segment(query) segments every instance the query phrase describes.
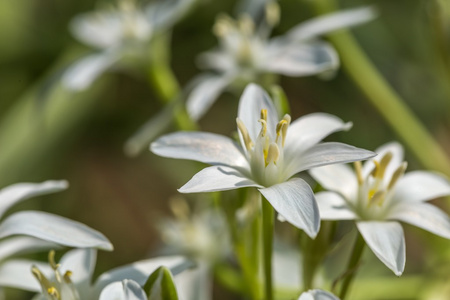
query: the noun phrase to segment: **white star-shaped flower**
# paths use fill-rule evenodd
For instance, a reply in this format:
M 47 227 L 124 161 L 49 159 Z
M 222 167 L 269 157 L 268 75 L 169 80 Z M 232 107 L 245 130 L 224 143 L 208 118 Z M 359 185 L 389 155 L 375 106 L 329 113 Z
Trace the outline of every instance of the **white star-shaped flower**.
M 288 222 L 303 230 L 311 237 L 315 237 L 319 229 L 320 223 L 318 208 L 310 187 L 304 180 L 292 177 L 296 174 L 311 168 L 329 164 L 363 160 L 375 156 L 373 152 L 357 148 L 341 143 L 319 143 L 323 138 L 336 131 L 349 129 L 351 125 L 334 116 L 321 113 L 311 114 L 298 119 L 291 123 L 291 117 L 287 114 L 278 122 L 278 114 L 269 96 L 258 85 L 250 84 L 245 90 L 240 100 L 237 122 L 241 145 L 224 136 L 206 132 L 178 132 L 161 137 L 151 145 L 151 150 L 156 154 L 166 157 L 195 160 L 213 165 L 200 171 L 187 183 L 178 190 L 183 193 L 187 193 L 221 191 L 246 187 L 256 187 L 271 204 Z
M 402 274 L 405 266 L 405 245 L 403 229 L 398 220 L 424 229 L 445 238 L 450 239 L 450 219 L 443 211 L 425 201 L 450 194 L 450 183 L 441 175 L 431 172 L 421 171 L 405 172 L 407 166 L 403 159 L 403 147 L 399 144 L 394 142 L 385 145 L 376 150 L 377 160 L 367 161 L 362 168 L 358 162 L 354 171 L 346 165 L 333 165 L 310 170 L 310 174 L 329 192 L 321 192 L 316 195 L 320 210 L 321 218 L 325 220 L 355 220 L 358 229 L 367 244 L 379 259 L 398 276 Z

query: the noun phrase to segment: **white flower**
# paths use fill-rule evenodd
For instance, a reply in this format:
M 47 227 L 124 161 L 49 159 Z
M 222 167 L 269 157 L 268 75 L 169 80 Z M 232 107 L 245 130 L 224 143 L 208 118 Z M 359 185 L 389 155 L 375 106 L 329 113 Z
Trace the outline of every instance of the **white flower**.
M 54 262 L 54 253 L 50 253 L 49 258 L 50 266 L 41 262 L 21 259 L 10 260 L 0 265 L 0 285 L 16 288 L 39 293 L 32 299 L 39 300 L 54 300 L 58 299 L 69 300 L 97 300 L 104 289 L 112 283 L 127 279 L 134 282 L 138 286 L 143 286 L 151 273 L 161 266 L 164 266 L 170 269 L 172 273 L 176 275 L 181 272 L 192 266 L 192 262 L 180 256 L 170 256 L 153 258 L 136 262 L 120 267 L 113 269 L 102 274 L 92 283 L 92 278 L 96 263 L 97 250 L 92 249 L 75 249 L 66 253 L 61 259 L 59 265 Z
M 71 90 L 80 91 L 88 88 L 93 81 L 105 71 L 121 62 L 126 57 L 137 57 L 141 60 L 145 57 L 151 38 L 157 33 L 170 27 L 190 9 L 195 0 L 165 0 L 149 4 L 144 7 L 138 7 L 133 0 L 118 0 L 118 8 L 82 14 L 74 18 L 70 25 L 70 29 L 76 38 L 87 45 L 96 48 L 101 51 L 82 58 L 69 67 L 63 75 L 63 84 Z
M 199 61 L 202 67 L 212 70 L 216 73 L 201 75 L 194 83 L 194 87 L 187 100 L 187 110 L 193 119 L 199 119 L 208 109 L 223 91 L 231 84 L 241 81 L 246 83 L 259 81 L 264 74 L 280 74 L 288 76 L 304 76 L 321 74 L 335 70 L 339 64 L 338 55 L 331 45 L 316 38 L 321 35 L 341 28 L 366 22 L 374 18 L 375 14 L 373 8 L 361 8 L 339 12 L 315 18 L 294 27 L 284 35 L 269 39 L 272 27 L 278 23 L 279 15 L 279 9 L 274 1 L 269 1 L 266 8 L 266 18 L 257 29 L 254 22 L 249 15 L 244 15 L 236 21 L 227 16 L 219 16 L 213 31 L 219 37 L 220 48 L 202 54 Z
M 270 98 L 259 86 L 252 84 L 246 88 L 240 101 L 237 121 L 241 144 L 237 145 L 232 139 L 216 134 L 201 132 L 178 132 L 161 137 L 151 145 L 151 150 L 156 154 L 166 157 L 194 160 L 214 165 L 200 171 L 187 183 L 178 190 L 183 193 L 207 192 L 227 190 L 245 187 L 256 187 L 271 204 L 287 221 L 306 232 L 310 237 L 315 237 L 319 229 L 320 221 L 317 205 L 310 187 L 305 181 L 299 178 L 290 178 L 296 174 L 307 169 L 328 164 L 347 162 L 366 159 L 373 156 L 372 152 L 339 143 L 319 143 L 323 138 L 336 131 L 348 129 L 352 125 L 344 123 L 337 117 L 321 113 L 307 115 L 291 123 L 289 114 L 277 123 L 277 112 Z
M 450 194 L 450 184 L 445 178 L 438 174 L 424 171 L 415 171 L 404 174 L 406 169 L 406 162 L 403 162 L 403 147 L 395 142 L 383 146 L 376 150 L 378 160 L 367 161 L 362 169 L 357 163 L 355 173 L 346 165 L 333 165 L 310 170 L 311 175 L 325 188 L 334 192 L 321 192 L 316 195 L 322 219 L 329 220 L 356 220 L 357 227 L 367 244 L 379 259 L 398 276 L 402 274 L 405 264 L 405 245 L 403 229 L 398 221 L 402 221 L 421 228 L 443 237 L 450 239 L 450 221 L 447 215 L 435 206 L 425 203 L 425 201 Z
M 20 211 L 10 215 L 5 219 L 0 222 L 0 260 L 15 254 L 53 247 L 57 247 L 56 243 L 60 245 L 76 247 L 92 247 L 107 250 L 112 250 L 113 246 L 103 234 L 83 224 L 61 217 L 43 212 L 33 211 Z M 6 187 L 0 191 L 0 218 L 11 207 L 19 202 L 35 196 L 61 191 L 67 189 L 68 185 L 67 181 L 62 180 L 60 181 L 46 181 L 42 183 L 19 183 Z M 22 235 L 18 237 L 10 237 L 15 235 Z
M 313 289 L 315 290 L 310 290 L 301 294 L 298 300 L 339 300 L 339 298 L 328 292 L 318 289 Z

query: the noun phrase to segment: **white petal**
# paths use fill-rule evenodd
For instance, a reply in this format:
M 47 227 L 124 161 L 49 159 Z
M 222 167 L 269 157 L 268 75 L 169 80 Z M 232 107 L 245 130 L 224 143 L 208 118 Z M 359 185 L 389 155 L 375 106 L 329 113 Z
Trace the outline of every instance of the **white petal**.
M 220 50 L 212 50 L 200 54 L 197 58 L 197 65 L 202 69 L 207 69 L 216 71 L 219 73 L 236 73 L 236 62 L 233 56 L 228 53 L 228 52 Z
M 418 227 L 445 238 L 450 239 L 450 219 L 447 214 L 438 208 L 430 204 L 424 203 L 401 203 L 393 208 L 388 217 L 390 219 L 394 219 L 402 221 Z
M 15 204 L 23 200 L 33 197 L 41 195 L 48 194 L 64 190 L 68 188 L 68 182 L 64 180 L 52 181 L 54 180 L 51 180 L 40 183 L 20 183 L 8 186 L 0 190 L 0 217 L 4 214 L 6 210 Z
M 212 299 L 212 275 L 210 270 L 210 266 L 203 262 L 199 262 L 196 267 L 182 272 L 174 277 L 174 282 L 176 286 L 177 292 L 180 300 L 208 300 Z
M 358 185 L 356 176 L 352 169 L 348 165 L 342 164 L 336 164 L 332 165 L 323 166 L 318 168 L 310 169 L 309 172 L 314 179 L 323 187 L 327 190 L 338 192 L 348 200 L 351 201 L 355 199 L 357 194 L 358 189 Z
M 103 289 L 99 298 L 99 300 L 147 300 L 147 296 L 143 290 L 139 285 L 139 284 L 132 280 L 126 279 L 120 282 L 114 282 L 110 284 Z
M 324 113 L 313 113 L 304 116 L 292 122 L 288 129 L 285 146 L 285 155 L 289 155 L 294 156 L 318 143 L 326 137 L 331 134 L 338 131 L 348 131 L 352 126 L 352 122 L 345 123 L 339 118 L 333 115 Z
M 186 14 L 192 7 L 196 2 L 196 0 L 167 0 L 163 1 L 159 1 L 150 3 L 145 9 L 145 13 L 147 18 L 149 22 L 155 26 L 158 31 L 160 31 L 168 27 L 172 26 Z
M 223 91 L 229 84 L 233 79 L 228 76 L 207 76 L 202 79 L 193 89 L 186 100 L 187 110 L 190 116 L 193 120 L 197 120 L 201 118 L 205 113 L 212 105 Z
M 405 245 L 403 229 L 398 222 L 388 222 L 368 221 L 366 222 L 356 222 L 358 229 L 369 247 L 380 260 L 399 277 L 403 273 L 405 265 Z
M 316 236 L 319 230 L 320 222 L 319 210 L 312 191 L 309 185 L 303 180 L 299 178 L 294 178 L 289 181 L 265 188 L 259 190 L 279 214 L 280 213 L 291 224 L 303 230 L 312 238 Z
M 386 180 L 390 180 L 393 174 L 402 163 L 404 158 L 404 151 L 402 145 L 397 142 L 391 142 L 381 146 L 374 151 L 377 153 L 376 159 L 379 160 L 388 152 L 392 152 L 392 158 L 386 169 L 384 179 Z M 362 172 L 365 179 L 370 173 L 375 166 L 372 160 L 368 160 L 363 166 Z M 386 181 L 385 184 L 389 184 Z
M 12 235 L 27 235 L 63 245 L 82 248 L 86 248 L 93 247 L 105 250 L 112 250 L 113 246 L 103 234 L 81 223 L 77 222 L 61 217 L 43 212 L 31 211 L 23 211 L 14 214 L 5 219 L 0 225 L 0 239 Z
M 63 275 L 67 271 L 71 271 L 72 274 L 71 279 L 73 283 L 77 286 L 77 289 L 80 295 L 80 299 L 87 299 L 89 295 L 91 283 L 91 278 L 92 278 L 96 263 L 97 251 L 93 249 L 75 249 L 68 252 L 61 258 L 60 263 L 61 267 L 60 270 Z
M 316 289 L 314 290 L 310 290 L 301 294 L 298 300 L 339 300 L 339 298 L 328 292 L 322 290 Z
M 343 198 L 339 195 L 335 193 L 331 192 L 321 192 L 316 194 L 316 199 L 320 212 L 320 216 L 322 220 L 351 220 L 359 218 L 351 209 Z
M 255 84 L 249 84 L 245 89 L 240 99 L 238 111 L 238 117 L 242 120 L 246 127 L 252 140 L 255 141 L 261 129 L 261 125 L 258 121 L 261 117 L 261 109 L 267 109 L 267 129 L 271 137 L 274 138 L 275 136 L 276 125 L 278 121 L 277 111 L 272 101 L 266 92 L 259 86 Z M 241 142 L 243 146 L 244 144 L 241 136 Z
M 71 65 L 64 73 L 62 77 L 62 82 L 65 87 L 73 91 L 82 91 L 90 87 L 90 86 L 98 77 L 115 63 L 119 59 L 119 55 L 116 53 L 111 51 L 105 52 L 107 51 L 89 55 L 78 60 Z
M 288 37 L 294 40 L 303 40 L 311 38 L 347 27 L 361 24 L 369 21 L 373 19 L 377 16 L 376 11 L 371 7 L 361 7 L 363 8 L 350 9 L 328 14 L 326 15 L 320 16 L 300 24 L 291 29 L 287 34 Z
M 450 182 L 442 176 L 436 173 L 421 171 L 414 171 L 406 174 L 399 180 L 395 188 L 393 197 L 394 201 L 405 202 L 421 202 L 445 196 L 450 195 Z
M 5 287 L 11 287 L 34 292 L 41 292 L 41 286 L 33 275 L 31 269 L 33 265 L 37 266 L 40 271 L 48 278 L 52 276 L 53 272 L 48 263 L 44 263 L 35 261 L 20 259 L 22 260 L 10 260 L 6 261 L 0 265 L 0 286 Z
M 180 188 L 178 192 L 185 193 L 191 193 L 206 192 L 221 191 L 247 187 L 261 187 L 236 169 L 224 166 L 213 166 L 204 169 L 195 174 L 193 178 Z
M 123 24 L 121 16 L 118 12 L 96 12 L 94 13 L 88 13 L 79 15 L 72 20 L 70 24 L 70 29 L 75 37 L 85 44 L 102 49 L 113 47 L 121 43 L 123 31 Z
M 24 236 L 16 236 L 18 237 L 13 237 L 0 241 L 0 261 L 10 256 L 20 254 L 36 252 L 44 250 L 55 249 L 61 247 L 54 243 L 46 241 L 32 237 Z
M 161 137 L 151 144 L 150 148 L 152 152 L 160 156 L 173 158 L 193 160 L 214 165 L 225 165 L 235 167 L 247 167 L 248 163 L 246 158 L 242 152 L 241 148 L 235 142 L 229 138 L 221 135 L 203 132 L 175 132 Z
M 306 76 L 319 74 L 328 71 L 337 69 L 339 65 L 339 59 L 338 55 L 332 46 L 325 42 L 320 41 L 316 41 L 312 43 L 302 44 L 281 44 L 270 50 L 269 57 L 262 63 L 261 68 L 267 71 L 288 76 Z
M 331 142 L 328 143 L 320 143 L 310 148 L 306 151 L 297 155 L 297 157 L 292 157 L 290 162 L 287 157 L 285 161 L 287 175 L 293 176 L 292 175 L 305 170 L 331 164 L 352 162 L 356 161 L 365 160 L 376 155 L 370 151 L 354 147 L 346 144 Z

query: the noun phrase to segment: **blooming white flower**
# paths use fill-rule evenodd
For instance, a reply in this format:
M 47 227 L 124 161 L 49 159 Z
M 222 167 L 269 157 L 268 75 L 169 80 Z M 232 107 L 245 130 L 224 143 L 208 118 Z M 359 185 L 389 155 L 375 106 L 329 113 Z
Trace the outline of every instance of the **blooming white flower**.
M 15 254 L 53 247 L 58 247 L 54 244 L 76 247 L 93 247 L 106 250 L 112 250 L 113 248 L 111 244 L 105 236 L 99 232 L 83 224 L 61 217 L 43 212 L 33 211 L 22 211 L 12 214 L 0 222 L 0 260 Z M 19 183 L 3 188 L 0 192 L 0 218 L 10 208 L 16 204 L 31 197 L 55 192 L 65 190 L 68 186 L 67 181 L 62 180 L 58 181 L 46 181 L 42 183 Z M 15 235 L 21 235 L 17 237 L 10 237 Z
M 321 192 L 316 195 L 322 219 L 329 220 L 355 220 L 358 229 L 367 244 L 379 259 L 398 276 L 402 274 L 405 264 L 405 245 L 403 229 L 398 221 L 402 221 L 424 229 L 440 236 L 450 239 L 450 219 L 444 212 L 432 205 L 425 203 L 425 201 L 450 194 L 450 183 L 442 176 L 435 173 L 423 171 L 415 171 L 404 174 L 407 166 L 403 159 L 403 147 L 399 144 L 394 142 L 385 145 L 376 150 L 379 159 L 366 162 L 363 168 L 357 163 L 355 173 L 346 165 L 333 165 L 310 170 L 310 174 L 325 188 L 334 192 Z
M 161 137 L 151 145 L 151 150 L 156 154 L 166 157 L 194 160 L 214 165 L 200 171 L 187 183 L 178 190 L 183 193 L 207 192 L 227 190 L 245 187 L 256 187 L 279 213 L 294 226 L 304 230 L 310 237 L 315 237 L 319 229 L 320 221 L 317 205 L 310 187 L 305 181 L 299 178 L 290 178 L 296 174 L 307 169 L 328 164 L 347 162 L 366 159 L 374 156 L 373 152 L 338 143 L 318 143 L 326 136 L 336 131 L 348 129 L 351 125 L 332 115 L 318 113 L 305 116 L 291 123 L 290 115 L 285 115 L 281 121 L 277 122 L 278 117 L 277 112 L 269 96 L 258 85 L 250 84 L 245 90 L 240 100 L 237 122 L 241 145 L 237 145 L 232 139 L 216 134 L 201 132 L 178 132 Z
M 315 290 L 310 290 L 301 294 L 298 300 L 339 300 L 339 298 L 328 292 L 318 289 L 313 289 Z
M 56 264 L 54 258 L 54 252 L 50 252 L 49 257 L 50 266 L 41 262 L 21 259 L 10 260 L 0 265 L 0 285 L 12 287 L 39 293 L 32 299 L 39 300 L 54 300 L 58 299 L 69 300 L 97 300 L 104 289 L 112 283 L 127 279 L 135 282 L 137 286 L 143 286 L 151 273 L 161 266 L 165 266 L 170 269 L 173 274 L 177 274 L 192 266 L 192 262 L 181 256 L 170 256 L 153 258 L 136 262 L 120 267 L 113 269 L 102 274 L 92 284 L 92 278 L 96 263 L 97 250 L 92 249 L 75 249 L 66 253 L 61 259 L 59 264 Z
M 130 57 L 137 57 L 141 60 L 145 57 L 151 38 L 157 33 L 168 29 L 188 11 L 196 0 L 167 0 L 151 3 L 141 8 L 132 0 L 118 0 L 118 8 L 82 14 L 74 18 L 70 25 L 70 29 L 75 37 L 86 45 L 96 48 L 101 51 L 81 58 L 68 68 L 63 77 L 63 84 L 71 90 L 80 91 L 88 88 L 93 81 L 105 71 Z
M 214 73 L 204 74 L 195 80 L 193 89 L 187 99 L 187 109 L 192 119 L 199 119 L 208 109 L 223 91 L 230 85 L 241 81 L 245 83 L 258 82 L 264 74 L 279 74 L 289 76 L 304 76 L 320 74 L 334 70 L 338 67 L 339 63 L 338 55 L 332 46 L 326 42 L 316 39 L 321 35 L 335 30 L 369 21 L 375 17 L 374 9 L 366 7 L 339 12 L 315 18 L 294 27 L 284 35 L 269 39 L 272 27 L 278 23 L 279 15 L 279 9 L 275 1 L 268 1 L 266 8 L 266 18 L 257 29 L 250 16 L 246 14 L 236 21 L 227 16 L 220 15 L 214 27 L 214 33 L 219 37 L 220 48 L 202 54 L 199 58 L 200 65 L 205 68 L 213 70 Z

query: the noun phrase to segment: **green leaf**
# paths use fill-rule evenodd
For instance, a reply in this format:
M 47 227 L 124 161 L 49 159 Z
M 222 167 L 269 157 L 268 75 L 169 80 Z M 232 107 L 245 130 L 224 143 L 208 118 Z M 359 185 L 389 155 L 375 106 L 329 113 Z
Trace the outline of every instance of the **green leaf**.
M 178 300 L 178 297 L 175 285 L 173 281 L 173 277 L 169 269 L 163 266 L 161 266 L 150 275 L 147 281 L 144 286 L 144 290 L 147 295 L 149 300 Z

